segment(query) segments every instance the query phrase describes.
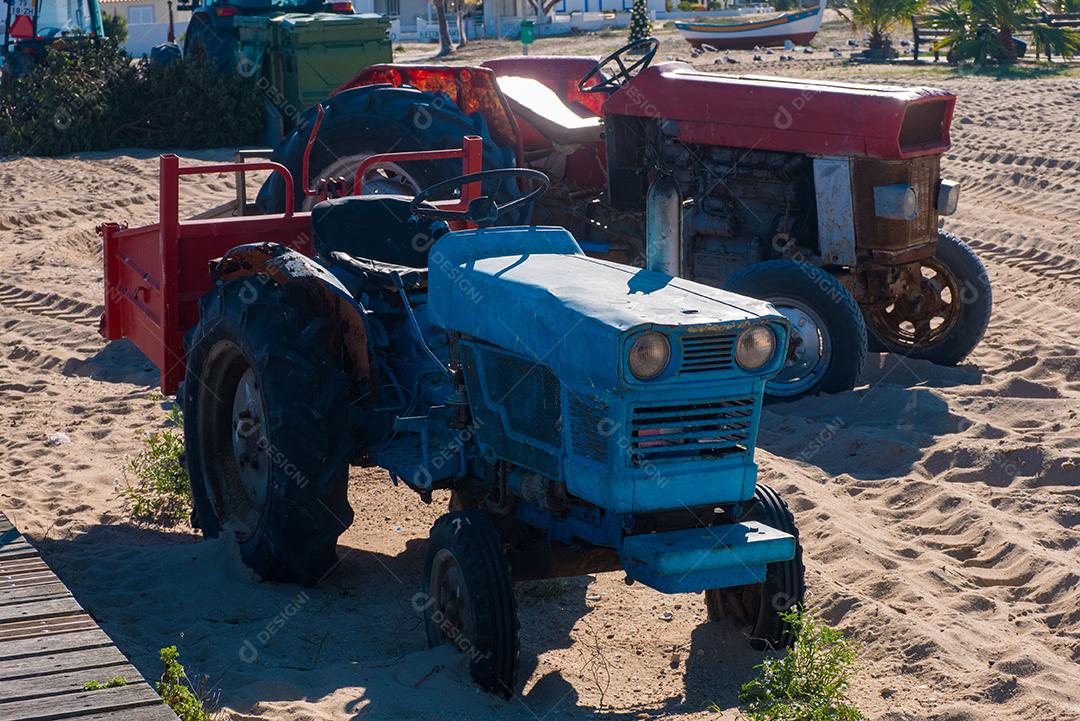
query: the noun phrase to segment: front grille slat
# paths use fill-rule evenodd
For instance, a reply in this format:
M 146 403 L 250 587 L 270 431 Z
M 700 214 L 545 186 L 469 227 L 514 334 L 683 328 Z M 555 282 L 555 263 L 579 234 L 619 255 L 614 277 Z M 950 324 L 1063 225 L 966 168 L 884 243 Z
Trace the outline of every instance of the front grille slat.
M 735 331 L 725 333 L 704 335 L 685 336 L 681 337 L 681 350 L 682 360 L 679 370 L 679 374 L 693 374 L 727 370 L 734 367 L 733 357 L 735 340 L 737 335 Z
M 725 454 L 746 452 L 751 442 L 751 436 L 754 426 L 755 404 L 753 398 L 743 398 L 694 403 L 639 406 L 631 411 L 631 464 L 639 466 L 645 463 L 676 462 L 711 458 Z

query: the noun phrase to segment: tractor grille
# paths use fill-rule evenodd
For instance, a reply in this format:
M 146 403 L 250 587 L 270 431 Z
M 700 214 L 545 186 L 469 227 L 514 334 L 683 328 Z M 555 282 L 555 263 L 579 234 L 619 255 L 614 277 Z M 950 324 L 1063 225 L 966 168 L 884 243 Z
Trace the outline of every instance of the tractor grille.
M 749 447 L 754 420 L 755 404 L 752 398 L 704 402 L 642 406 L 633 409 L 631 417 L 631 461 L 636 467 L 646 463 L 675 462 L 713 458 L 732 453 L 745 452 Z
M 734 346 L 737 336 L 737 332 L 703 335 L 686 335 L 681 338 L 682 359 L 679 374 L 693 374 L 732 369 L 734 361 Z
M 570 392 L 569 399 L 570 422 L 569 429 L 572 449 L 575 454 L 606 465 L 609 459 L 608 446 L 609 434 L 604 433 L 605 424 L 611 423 L 608 414 L 609 406 L 598 399 L 580 395 Z

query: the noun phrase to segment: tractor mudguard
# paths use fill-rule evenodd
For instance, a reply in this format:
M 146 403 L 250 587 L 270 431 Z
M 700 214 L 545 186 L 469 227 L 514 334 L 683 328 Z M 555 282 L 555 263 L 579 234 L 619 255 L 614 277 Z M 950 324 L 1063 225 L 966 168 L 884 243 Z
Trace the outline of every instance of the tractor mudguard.
M 252 243 L 238 246 L 230 250 L 221 258 L 210 262 L 210 275 L 216 284 L 247 277 L 264 284 L 268 279 L 283 287 L 292 286 L 302 289 L 312 309 L 330 322 L 332 330 L 330 337 L 331 348 L 341 347 L 345 349 L 354 383 L 361 399 L 368 404 L 376 399 L 378 384 L 374 381 L 375 367 L 371 357 L 364 308 L 335 276 L 313 260 L 282 245 L 269 243 Z

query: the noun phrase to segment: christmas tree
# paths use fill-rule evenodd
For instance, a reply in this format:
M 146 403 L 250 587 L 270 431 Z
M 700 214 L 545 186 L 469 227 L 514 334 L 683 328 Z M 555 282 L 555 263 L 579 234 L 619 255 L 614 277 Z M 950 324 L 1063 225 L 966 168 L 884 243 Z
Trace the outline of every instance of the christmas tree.
M 629 38 L 631 42 L 650 37 L 652 33 L 652 25 L 648 13 L 647 4 L 647 0 L 635 0 L 631 12 L 631 16 L 629 28 Z

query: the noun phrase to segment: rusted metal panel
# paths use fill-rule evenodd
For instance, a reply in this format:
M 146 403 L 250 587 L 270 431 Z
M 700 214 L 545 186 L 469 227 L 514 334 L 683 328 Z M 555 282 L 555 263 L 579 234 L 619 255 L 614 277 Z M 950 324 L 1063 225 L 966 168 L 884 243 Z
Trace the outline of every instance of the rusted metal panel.
M 856 242 L 851 179 L 851 164 L 849 159 L 844 157 L 829 158 L 813 158 L 814 184 L 816 200 L 819 247 L 823 262 L 829 265 L 852 266 L 856 264 Z
M 918 253 L 916 259 L 933 256 L 937 234 L 936 189 L 939 177 L 940 156 L 934 155 L 899 161 L 857 159 L 853 161 L 852 185 L 853 189 L 855 224 L 859 255 L 880 262 L 888 262 L 891 254 L 921 247 L 925 255 Z M 916 190 L 919 205 L 917 216 L 912 220 L 891 220 L 878 217 L 875 211 L 874 187 L 893 184 L 909 184 Z

